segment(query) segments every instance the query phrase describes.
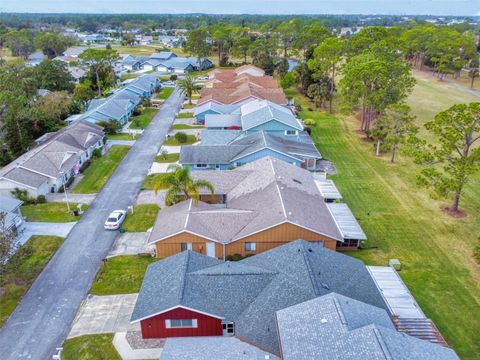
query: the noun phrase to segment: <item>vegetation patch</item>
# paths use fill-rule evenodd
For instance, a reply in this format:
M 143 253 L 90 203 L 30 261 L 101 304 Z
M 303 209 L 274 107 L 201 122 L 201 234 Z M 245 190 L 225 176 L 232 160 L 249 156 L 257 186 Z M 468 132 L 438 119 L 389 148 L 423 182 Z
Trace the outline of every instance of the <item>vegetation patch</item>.
M 148 190 L 153 190 L 154 186 L 154 184 L 158 182 L 164 177 L 166 173 L 157 173 L 159 174 L 154 174 L 148 175 L 145 179 L 143 186 L 143 189 Z M 167 187 L 163 188 L 166 189 Z
M 137 134 L 119 133 L 115 133 L 117 134 L 111 134 L 107 135 L 107 139 L 110 140 L 135 140 L 139 138 L 140 136 L 141 135 Z
M 144 232 L 153 226 L 158 213 L 160 211 L 160 207 L 155 204 L 144 204 L 138 205 L 133 207 L 133 213 L 128 213 L 127 217 L 122 227 L 125 230 L 129 232 Z
M 73 190 L 72 193 L 80 194 L 97 193 L 101 190 L 110 177 L 115 171 L 131 147 L 127 146 L 113 145 L 110 149 L 104 156 L 92 162 L 92 163 L 86 170 L 82 179 Z
M 65 341 L 63 346 L 62 359 L 67 360 L 120 360 L 122 359 L 116 350 L 113 344 L 113 340 L 114 334 L 98 334 L 96 335 L 89 335 L 72 338 Z
M 172 127 L 172 129 L 177 130 L 194 129 L 202 129 L 205 127 L 202 125 L 197 125 L 179 124 L 174 124 Z
M 160 163 L 174 163 L 178 161 L 179 159 L 179 153 L 169 153 L 165 154 L 157 155 L 155 159 L 155 162 Z
M 91 287 L 90 292 L 95 295 L 104 295 L 127 294 L 139 292 L 147 266 L 158 259 L 148 255 L 129 255 L 127 256 L 118 256 L 107 259 L 101 266 Z
M 153 108 L 145 108 L 142 114 L 136 116 L 132 116 L 130 119 L 132 122 L 129 128 L 134 129 L 145 129 L 150 123 L 158 111 L 157 109 Z
M 70 208 L 70 212 L 68 211 L 67 204 L 62 202 L 50 202 L 46 203 L 33 205 L 24 205 L 21 207 L 22 215 L 26 217 L 28 221 L 35 222 L 42 222 L 63 223 L 70 222 L 79 221 L 82 215 L 76 216 L 73 213 L 74 210 L 78 210 L 78 203 L 69 203 Z M 88 208 L 88 205 L 82 204 L 81 210 L 85 212 Z
M 176 116 L 178 119 L 193 118 L 194 116 L 195 115 L 191 112 L 182 112 L 184 113 L 180 113 Z
M 14 256 L 10 260 L 6 268 L 6 272 L 0 276 L 0 327 L 3 325 L 32 284 L 63 242 L 63 238 L 52 236 L 32 236 L 28 242 L 20 248 Z
M 164 141 L 163 145 L 172 146 L 190 145 L 195 143 L 198 141 L 196 137 L 193 135 L 187 135 L 187 137 L 185 141 L 184 142 L 180 142 L 175 136 L 169 138 Z
M 165 100 L 170 97 L 174 89 L 173 87 L 166 87 L 161 90 L 161 92 L 157 95 L 157 99 L 160 99 Z

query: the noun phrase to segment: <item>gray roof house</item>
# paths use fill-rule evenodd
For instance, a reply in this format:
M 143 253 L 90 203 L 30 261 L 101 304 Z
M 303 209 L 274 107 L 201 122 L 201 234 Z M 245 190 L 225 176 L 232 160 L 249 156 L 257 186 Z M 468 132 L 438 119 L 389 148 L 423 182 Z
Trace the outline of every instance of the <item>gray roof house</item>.
M 207 145 L 187 146 L 182 146 L 180 152 L 180 164 L 195 169 L 209 170 L 210 169 L 226 169 L 253 161 L 265 156 L 271 156 L 308 169 L 316 167 L 316 161 L 322 158 L 312 141 L 309 143 L 291 140 L 276 136 L 264 131 L 258 131 L 250 134 L 242 133 L 235 139 L 223 145 Z
M 174 52 L 166 51 L 160 51 L 162 52 L 153 53 L 150 57 L 150 59 L 164 60 L 168 60 L 177 57 L 177 56 Z
M 0 194 L 9 195 L 14 188 L 19 188 L 27 190 L 30 196 L 44 195 L 49 192 L 55 192 L 72 176 L 78 173 L 80 167 L 86 160 L 90 158 L 95 148 L 103 147 L 104 128 L 85 121 L 78 121 L 54 133 L 47 133 L 36 141 L 37 146 L 1 169 L 0 170 Z
M 151 317 L 173 308 L 183 308 L 217 317 L 223 322 L 234 323 L 234 336 L 273 354 L 280 354 L 280 344 L 278 339 L 275 312 L 320 296 L 335 292 L 387 311 L 388 308 L 365 266 L 361 261 L 325 248 L 319 243 L 314 243 L 298 240 L 237 262 L 224 262 L 190 251 L 183 252 L 152 264 L 148 268 L 131 318 L 131 322 L 146 321 Z
M 0 213 L 4 213 L 5 217 L 4 224 L 0 224 L 0 232 L 4 231 L 8 232 L 12 230 L 17 230 L 24 224 L 23 218 L 21 212 L 21 206 L 23 202 L 17 199 L 10 196 L 0 194 Z
M 392 322 L 390 315 L 386 310 L 351 297 L 332 292 L 326 295 L 277 311 L 276 317 L 281 357 L 285 360 L 300 360 L 307 359 L 330 360 L 457 360 L 460 359 L 452 349 L 399 332 Z

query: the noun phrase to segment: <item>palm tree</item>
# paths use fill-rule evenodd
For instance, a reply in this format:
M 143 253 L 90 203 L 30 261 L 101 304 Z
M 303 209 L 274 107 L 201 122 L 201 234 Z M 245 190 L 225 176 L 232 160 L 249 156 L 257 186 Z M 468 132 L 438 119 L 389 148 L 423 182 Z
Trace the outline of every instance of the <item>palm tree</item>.
M 196 93 L 197 91 L 195 87 L 195 81 L 194 77 L 190 76 L 186 76 L 186 77 L 178 82 L 178 86 L 183 93 L 188 97 L 190 106 L 192 103 L 192 97 L 193 93 Z
M 190 170 L 188 167 L 184 168 L 175 164 L 173 164 L 168 167 L 167 172 L 159 181 L 154 184 L 154 189 L 156 193 L 161 189 L 168 188 L 165 199 L 165 205 L 170 206 L 187 199 L 193 199 L 194 203 L 197 204 L 200 197 L 200 189 L 208 189 L 212 195 L 214 192 L 214 187 L 208 180 L 195 180 L 190 177 Z

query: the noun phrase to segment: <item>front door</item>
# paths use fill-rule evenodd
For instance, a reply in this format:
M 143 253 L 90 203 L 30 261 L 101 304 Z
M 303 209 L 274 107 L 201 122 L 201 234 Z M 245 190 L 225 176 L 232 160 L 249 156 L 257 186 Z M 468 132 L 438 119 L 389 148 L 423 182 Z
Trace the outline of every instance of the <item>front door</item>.
M 232 322 L 222 322 L 222 332 L 223 336 L 234 336 L 235 334 L 234 323 Z
M 206 255 L 211 257 L 215 257 L 215 243 L 211 242 L 207 243 L 206 244 Z

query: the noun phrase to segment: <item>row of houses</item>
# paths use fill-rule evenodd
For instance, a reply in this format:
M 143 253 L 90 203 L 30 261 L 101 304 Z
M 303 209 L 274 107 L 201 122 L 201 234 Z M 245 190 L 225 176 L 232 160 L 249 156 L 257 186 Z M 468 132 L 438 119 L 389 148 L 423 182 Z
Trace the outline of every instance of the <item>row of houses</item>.
M 35 197 L 58 191 L 73 177 L 78 173 L 85 162 L 91 158 L 95 149 L 102 149 L 104 136 L 103 128 L 84 120 L 80 120 L 54 133 L 48 133 L 36 140 L 36 146 L 32 149 L 4 167 L 0 171 L 0 194 L 9 196 L 15 188 L 27 191 L 29 197 Z
M 161 51 L 148 56 L 139 56 L 127 55 L 121 62 L 122 66 L 129 71 L 137 71 L 141 70 L 146 71 L 153 71 L 167 73 L 183 74 L 192 72 L 205 70 L 213 67 L 213 63 L 208 59 L 200 59 L 196 57 L 178 57 L 175 53 L 168 51 Z
M 201 142 L 199 145 L 182 147 L 180 153 L 180 164 L 195 170 L 221 170 L 242 165 L 265 156 L 270 156 L 310 170 L 316 170 L 318 161 L 322 158 L 309 135 L 305 132 L 302 121 L 296 117 L 277 81 L 270 76 L 266 76 L 263 70 L 251 65 L 246 65 L 233 70 L 220 69 L 211 72 L 194 111 L 195 122 L 205 126 L 200 135 Z

